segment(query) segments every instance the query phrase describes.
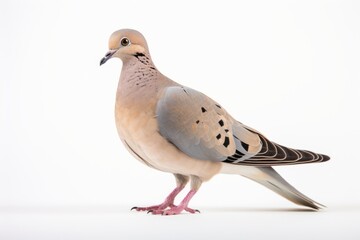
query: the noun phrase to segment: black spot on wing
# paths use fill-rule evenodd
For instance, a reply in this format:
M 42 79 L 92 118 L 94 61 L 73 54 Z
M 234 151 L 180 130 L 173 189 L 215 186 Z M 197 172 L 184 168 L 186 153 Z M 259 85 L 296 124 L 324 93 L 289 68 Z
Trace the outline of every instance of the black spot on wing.
M 202 113 L 204 113 L 208 111 L 203 107 L 201 107 L 201 109 Z
M 227 148 L 230 143 L 229 137 L 226 136 L 223 144 L 225 148 L 226 147 Z
M 249 145 L 244 142 L 241 142 L 242 147 L 247 151 L 248 151 Z
M 198 120 L 197 119 L 196 124 L 199 124 L 201 122 Z
M 215 104 L 215 106 L 219 108 L 220 110 L 221 108 L 221 106 L 219 104 Z
M 225 126 L 224 125 L 224 121 L 222 119 L 218 122 L 221 127 Z
M 227 159 L 221 162 L 228 163 L 233 163 L 233 160 Z
M 221 134 L 220 133 L 215 137 L 219 140 L 221 138 Z

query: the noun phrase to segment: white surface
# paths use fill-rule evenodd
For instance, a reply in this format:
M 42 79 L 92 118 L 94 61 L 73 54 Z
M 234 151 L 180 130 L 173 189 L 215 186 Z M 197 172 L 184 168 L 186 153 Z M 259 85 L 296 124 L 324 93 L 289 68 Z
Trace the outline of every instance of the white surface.
M 134 238 L 146 233 L 151 236 L 180 238 L 208 230 L 208 236 L 224 236 L 235 239 L 239 236 L 287 236 L 296 229 L 295 238 L 314 235 L 320 238 L 360 237 L 355 224 L 359 219 L 360 192 L 357 155 L 359 130 L 360 48 L 360 1 L 354 1 L 224 1 L 220 2 L 120 1 L 99 2 L 63 1 L 1 1 L 0 6 L 0 67 L 0 239 L 51 239 L 80 239 L 110 239 L 133 234 Z M 172 176 L 149 169 L 135 161 L 126 151 L 118 139 L 113 119 L 114 97 L 121 65 L 120 60 L 112 60 L 100 68 L 99 61 L 106 52 L 109 34 L 120 28 L 136 28 L 146 36 L 155 63 L 162 72 L 177 81 L 204 92 L 218 101 L 239 120 L 261 131 L 271 139 L 285 145 L 327 153 L 332 157 L 332 161 L 322 164 L 276 168 L 286 179 L 301 191 L 330 208 L 322 213 L 277 211 L 296 207 L 260 186 L 237 176 L 218 176 L 203 186 L 191 205 L 203 211 L 201 215 L 164 218 L 128 212 L 132 206 L 157 203 L 173 188 L 174 182 Z
M 110 206 L 106 207 L 85 207 L 31 208 L 13 209 L 3 212 L 0 218 L 2 230 L 1 239 L 101 239 L 235 239 L 292 239 L 296 240 L 309 239 L 348 239 L 359 239 L 358 224 L 360 220 L 360 206 L 352 206 L 348 208 L 334 207 L 325 212 L 296 211 L 292 208 L 213 207 L 203 209 L 204 213 L 193 215 L 184 214 L 175 217 L 146 215 L 145 213 L 129 212 L 129 209 L 118 206 Z M 8 219 L 3 220 L 4 216 Z

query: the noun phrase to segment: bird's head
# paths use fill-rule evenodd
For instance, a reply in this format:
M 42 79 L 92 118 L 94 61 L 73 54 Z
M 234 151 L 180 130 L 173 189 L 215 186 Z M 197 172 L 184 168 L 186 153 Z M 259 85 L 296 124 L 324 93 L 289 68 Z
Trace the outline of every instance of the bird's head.
M 144 54 L 148 52 L 148 47 L 145 39 L 141 33 L 135 30 L 129 29 L 123 29 L 116 31 L 110 36 L 109 43 L 109 50 L 103 58 L 101 59 L 100 64 L 101 65 L 108 61 L 111 57 L 117 57 L 123 60 L 123 61 L 129 58 L 130 56 L 138 54 Z

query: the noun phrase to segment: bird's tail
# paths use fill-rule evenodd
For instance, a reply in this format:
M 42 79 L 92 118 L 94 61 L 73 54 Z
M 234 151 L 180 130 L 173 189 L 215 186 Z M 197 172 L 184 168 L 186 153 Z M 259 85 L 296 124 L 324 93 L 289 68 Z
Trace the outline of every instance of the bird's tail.
M 230 164 L 224 164 L 221 173 L 239 174 L 256 182 L 257 182 L 296 204 L 308 207 L 313 209 L 318 210 L 325 207 L 325 206 L 309 198 L 300 192 L 292 186 L 283 178 L 271 167 L 264 167 L 242 166 Z

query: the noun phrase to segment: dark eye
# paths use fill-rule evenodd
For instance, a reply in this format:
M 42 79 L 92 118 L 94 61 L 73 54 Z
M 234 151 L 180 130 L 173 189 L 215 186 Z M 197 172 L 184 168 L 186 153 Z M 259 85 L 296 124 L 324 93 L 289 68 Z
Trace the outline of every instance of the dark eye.
M 130 40 L 127 38 L 125 37 L 121 39 L 121 45 L 124 46 L 128 46 L 130 44 Z

